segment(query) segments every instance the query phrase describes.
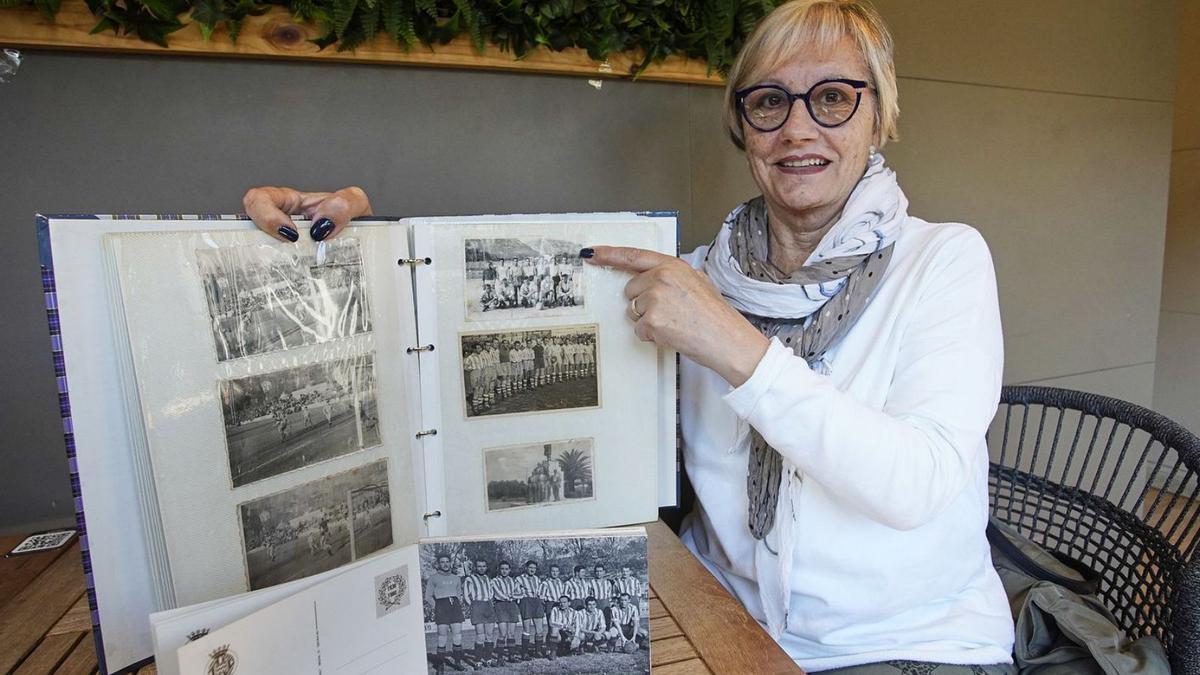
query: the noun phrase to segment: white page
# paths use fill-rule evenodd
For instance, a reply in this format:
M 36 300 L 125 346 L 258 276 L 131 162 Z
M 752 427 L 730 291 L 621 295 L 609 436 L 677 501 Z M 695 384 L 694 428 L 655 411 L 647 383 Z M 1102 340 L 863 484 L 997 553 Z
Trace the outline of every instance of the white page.
M 407 546 L 376 557 L 346 573 L 299 592 L 183 646 L 179 651 L 180 672 L 186 675 L 208 675 L 213 672 L 235 672 L 212 670 L 213 663 L 233 664 L 239 673 L 337 674 L 380 673 L 417 673 L 425 670 L 425 648 L 420 591 L 419 560 L 416 546 Z
M 409 304 L 396 281 L 408 271 L 397 269 L 389 228 L 355 227 L 327 245 L 274 243 L 257 233 L 121 234 L 111 237 L 118 268 L 175 594 L 178 604 L 189 604 L 263 587 L 314 573 L 417 537 L 402 329 Z M 351 520 L 336 515 L 352 494 L 391 503 L 354 542 Z M 213 295 L 243 303 L 247 296 L 263 308 L 216 320 Z M 297 288 L 276 266 L 290 260 L 303 286 Z M 328 282 L 293 304 L 281 300 L 313 285 Z M 282 423 L 261 402 L 279 396 Z M 320 405 L 292 403 L 310 397 L 328 397 L 323 420 Z M 326 555 L 315 555 L 314 531 L 318 529 Z M 339 291 L 359 300 L 343 306 Z M 317 315 L 296 317 L 310 307 Z M 371 485 L 379 497 L 364 492 Z
M 582 263 L 577 250 L 588 245 L 624 245 L 673 252 L 674 220 L 645 218 L 632 214 L 571 214 L 556 215 L 413 219 L 415 255 L 431 257 L 432 264 L 418 269 L 416 281 L 420 342 L 434 344 L 437 349 L 422 356 L 423 362 L 436 360 L 436 370 L 422 368 L 424 426 L 437 426 L 437 437 L 426 442 L 441 450 L 426 453 L 428 476 L 444 475 L 443 485 L 427 485 L 431 505 L 442 514 L 442 529 L 430 529 L 435 534 L 469 534 L 600 526 L 654 520 L 659 502 L 659 452 L 668 452 L 674 463 L 674 414 L 664 415 L 667 404 L 658 378 L 674 374 L 662 372 L 655 346 L 637 340 L 627 318 L 623 287 L 631 275 Z M 470 375 L 463 372 L 466 352 L 489 340 L 526 344 L 547 339 L 595 345 L 594 365 L 587 374 L 551 384 L 543 390 L 565 391 L 574 403 L 562 408 L 530 406 L 530 390 L 524 389 L 493 404 L 476 407 L 467 393 Z M 477 297 L 485 281 L 469 274 L 489 246 L 499 256 L 514 255 L 512 265 L 534 268 L 540 263 L 512 251 L 535 251 L 550 269 L 567 269 L 578 297 L 569 304 L 487 310 Z M 591 485 L 573 491 L 535 497 L 494 497 L 488 485 L 519 482 L 546 457 L 552 467 L 570 453 L 588 458 L 592 469 Z M 671 430 L 668 450 L 662 448 L 667 424 Z
M 179 675 L 178 649 L 192 640 L 213 630 L 222 627 L 282 600 L 294 594 L 352 570 L 366 562 L 362 561 L 320 574 L 256 591 L 171 610 L 150 614 L 150 621 L 154 644 L 155 668 L 160 675 Z

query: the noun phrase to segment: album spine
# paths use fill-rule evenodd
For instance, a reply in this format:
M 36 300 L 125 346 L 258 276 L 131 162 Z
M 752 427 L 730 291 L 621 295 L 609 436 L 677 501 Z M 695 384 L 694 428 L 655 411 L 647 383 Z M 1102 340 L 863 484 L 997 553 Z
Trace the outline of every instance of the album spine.
M 87 596 L 98 668 L 99 673 L 108 673 L 106 664 L 90 550 L 78 467 L 69 393 L 63 348 L 49 229 L 49 217 L 38 214 L 37 222 L 42 285 L 60 413 L 68 462 L 69 475 Z

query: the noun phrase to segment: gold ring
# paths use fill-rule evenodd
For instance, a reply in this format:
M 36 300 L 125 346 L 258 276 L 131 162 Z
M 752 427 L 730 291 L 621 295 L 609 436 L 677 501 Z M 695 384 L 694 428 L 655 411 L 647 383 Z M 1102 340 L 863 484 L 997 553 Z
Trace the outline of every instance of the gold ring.
M 633 314 L 640 319 L 645 313 L 638 311 L 637 302 L 637 296 L 631 299 L 630 307 Z

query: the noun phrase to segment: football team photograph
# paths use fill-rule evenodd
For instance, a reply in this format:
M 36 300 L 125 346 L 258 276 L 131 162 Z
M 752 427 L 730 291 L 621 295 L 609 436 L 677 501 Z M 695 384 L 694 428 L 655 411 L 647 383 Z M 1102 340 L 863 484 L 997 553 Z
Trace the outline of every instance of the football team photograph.
M 467 418 L 490 415 L 516 414 L 557 410 L 599 407 L 597 326 L 593 325 L 471 333 L 460 335 L 460 349 L 465 413 Z
M 420 545 L 422 592 L 425 613 L 428 671 L 431 675 L 478 670 L 503 675 L 542 673 L 649 673 L 648 580 L 646 538 L 618 536 L 440 542 Z
M 375 368 L 373 355 L 365 355 L 220 382 L 219 386 L 232 485 L 237 487 L 326 460 L 380 444 Z
M 324 259 L 317 264 L 312 257 L 271 246 L 228 247 L 197 250 L 197 265 L 202 281 L 218 362 L 320 343 L 371 331 L 372 326 L 359 242 L 347 236 L 325 244 Z
M 517 238 L 466 239 L 464 243 L 466 318 L 470 320 L 504 320 L 552 316 L 578 312 L 585 304 L 582 284 L 583 264 L 578 254 L 582 244 L 553 238 Z
M 588 437 L 560 441 L 489 448 L 484 450 L 484 477 L 487 493 L 487 512 L 516 508 L 557 505 L 594 499 L 593 460 L 593 440 Z
M 391 512 L 386 459 L 323 478 L 241 504 L 239 510 L 249 590 L 255 590 L 329 570 L 362 557 L 392 544 Z

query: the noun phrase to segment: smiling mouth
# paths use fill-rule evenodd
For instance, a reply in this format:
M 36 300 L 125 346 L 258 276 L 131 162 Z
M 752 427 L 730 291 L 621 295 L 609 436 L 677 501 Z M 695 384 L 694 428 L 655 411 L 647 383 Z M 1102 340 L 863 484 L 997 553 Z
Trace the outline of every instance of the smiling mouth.
M 784 161 L 778 162 L 779 166 L 787 168 L 804 168 L 820 166 L 825 166 L 831 163 L 830 160 L 819 158 L 807 158 L 800 160 Z

